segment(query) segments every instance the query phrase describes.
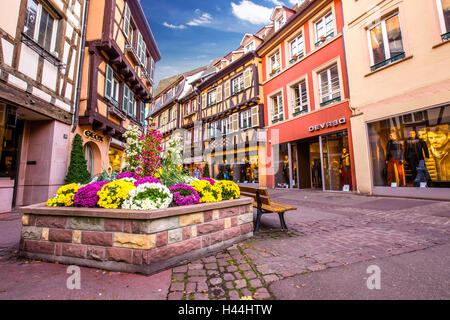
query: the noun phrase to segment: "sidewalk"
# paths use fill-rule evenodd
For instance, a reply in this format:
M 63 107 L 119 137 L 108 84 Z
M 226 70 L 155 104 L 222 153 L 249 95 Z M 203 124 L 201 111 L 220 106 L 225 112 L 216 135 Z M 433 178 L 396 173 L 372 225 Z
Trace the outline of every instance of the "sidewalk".
M 450 242 L 450 207 L 448 202 L 360 196 L 351 194 L 290 190 L 270 190 L 270 196 L 273 201 L 295 206 L 299 209 L 286 214 L 286 221 L 290 231 L 280 233 L 278 215 L 264 215 L 262 221 L 262 232 L 253 238 L 209 257 L 149 277 L 130 274 L 112 273 L 81 267 L 82 290 L 67 290 L 67 266 L 37 262 L 17 260 L 14 255 L 20 235 L 20 218 L 16 216 L 0 220 L 0 299 L 133 299 L 170 300 L 237 299 L 250 296 L 256 299 L 285 299 L 330 298 L 369 299 L 383 297 L 395 299 L 401 297 L 448 299 L 448 273 L 450 261 L 441 257 L 448 251 Z M 352 289 L 358 291 L 356 286 L 364 285 L 365 268 L 372 264 L 381 264 L 384 280 L 383 294 L 351 294 Z M 308 280 L 308 288 L 299 292 L 295 286 L 300 282 Z M 389 283 L 389 279 L 401 279 L 401 285 L 395 290 Z M 414 294 L 408 295 L 413 285 L 410 279 L 420 284 Z M 361 292 L 369 289 L 358 287 Z M 401 278 L 402 273 L 411 274 Z M 320 295 L 324 290 L 330 294 Z M 423 264 L 419 259 L 426 259 Z

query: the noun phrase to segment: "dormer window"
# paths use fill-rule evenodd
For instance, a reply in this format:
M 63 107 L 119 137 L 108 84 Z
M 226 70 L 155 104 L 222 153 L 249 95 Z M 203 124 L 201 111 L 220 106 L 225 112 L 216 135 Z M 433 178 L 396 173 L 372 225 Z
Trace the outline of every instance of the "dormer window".
M 276 19 L 278 20 L 275 20 L 275 31 L 279 30 L 285 23 L 286 21 L 283 13 L 282 16 Z
M 255 46 L 254 42 L 252 42 L 246 46 L 245 49 L 245 53 L 247 53 L 251 52 L 255 50 Z

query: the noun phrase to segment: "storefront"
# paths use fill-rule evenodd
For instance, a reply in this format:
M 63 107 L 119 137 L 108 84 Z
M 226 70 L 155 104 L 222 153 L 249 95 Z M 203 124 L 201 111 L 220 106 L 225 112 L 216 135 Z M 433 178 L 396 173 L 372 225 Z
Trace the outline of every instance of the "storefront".
M 448 198 L 450 193 L 450 104 L 445 104 L 440 106 L 429 108 L 374 121 L 367 123 L 372 181 L 374 194 L 384 195 L 385 194 L 406 195 L 420 197 L 427 197 Z

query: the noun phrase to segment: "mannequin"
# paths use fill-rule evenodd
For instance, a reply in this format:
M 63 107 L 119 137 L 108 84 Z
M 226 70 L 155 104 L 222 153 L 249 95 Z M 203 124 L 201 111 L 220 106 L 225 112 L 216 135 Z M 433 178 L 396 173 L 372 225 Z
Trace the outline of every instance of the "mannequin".
M 450 136 L 449 127 L 448 123 L 443 125 L 438 125 L 429 129 L 428 134 L 428 139 L 430 146 L 431 154 L 434 160 L 436 165 L 437 175 L 438 181 L 450 181 Z
M 421 139 L 417 137 L 417 133 L 412 129 L 409 133 L 410 137 L 406 141 L 405 150 L 406 160 L 412 172 L 413 181 L 417 178 L 417 169 L 419 166 L 419 162 L 425 160 L 425 158 L 429 158 L 429 153 L 428 148 L 426 142 Z M 424 180 L 420 182 L 425 182 Z
M 342 149 L 342 154 L 340 160 L 340 169 L 342 177 L 342 186 L 347 185 L 349 185 L 351 190 L 352 188 L 352 181 L 350 163 L 350 155 L 346 147 Z
M 387 182 L 390 187 L 392 185 L 393 179 L 397 182 L 397 186 L 401 187 L 406 185 L 403 162 L 404 160 L 404 151 L 403 142 L 399 140 L 396 131 L 391 131 L 387 145 L 386 149 L 387 157 L 386 155 L 387 171 Z

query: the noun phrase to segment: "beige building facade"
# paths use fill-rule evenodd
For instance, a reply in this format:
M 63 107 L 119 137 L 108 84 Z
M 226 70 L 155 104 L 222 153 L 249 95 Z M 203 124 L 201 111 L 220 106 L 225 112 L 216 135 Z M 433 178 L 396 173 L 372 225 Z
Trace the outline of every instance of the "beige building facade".
M 381 1 L 369 0 L 343 1 L 343 10 L 345 19 L 344 36 L 352 113 L 351 124 L 355 158 L 355 167 L 357 183 L 359 193 L 379 195 L 393 195 L 419 198 L 450 199 L 450 56 L 450 0 L 430 0 L 426 1 L 406 0 L 387 0 Z

